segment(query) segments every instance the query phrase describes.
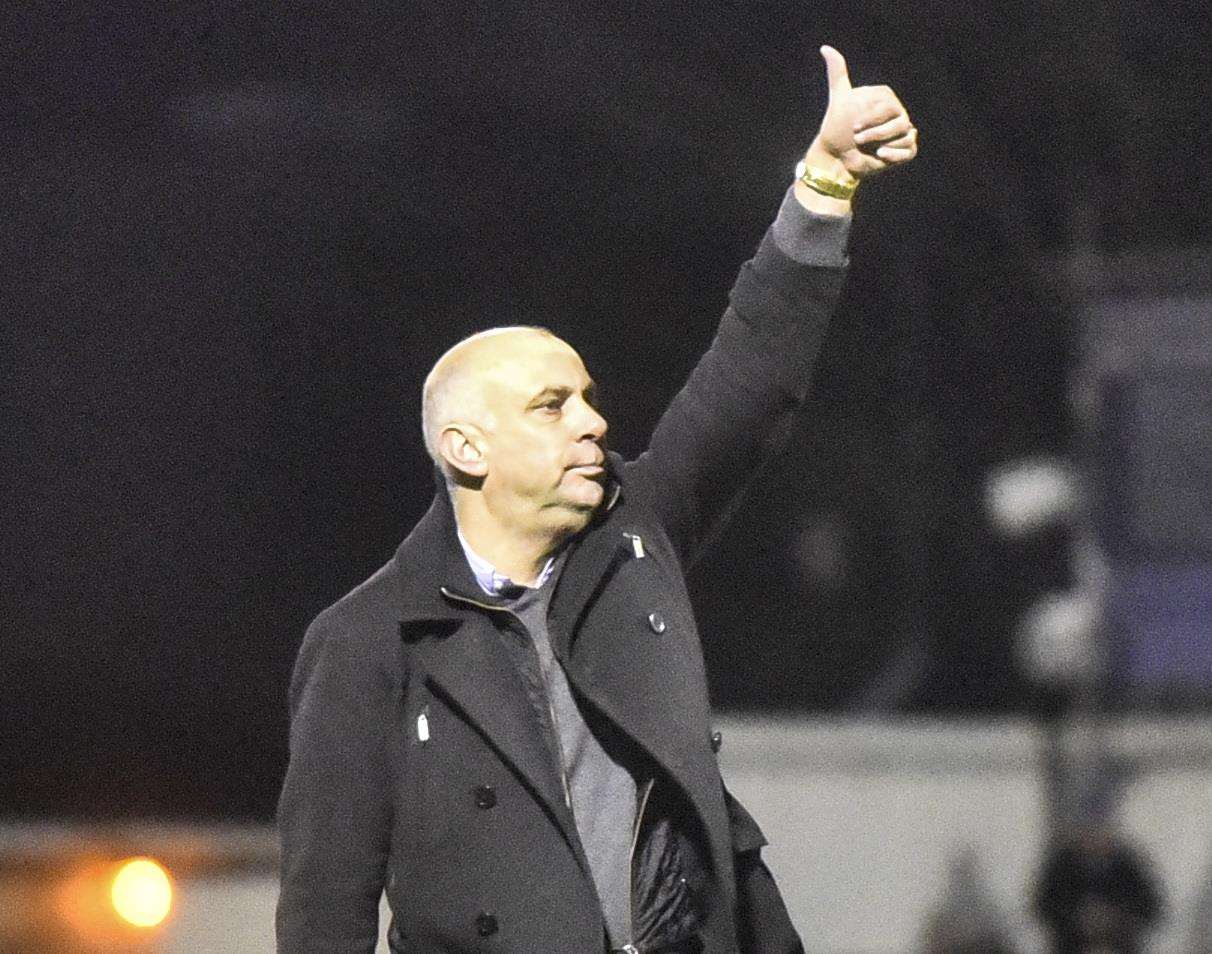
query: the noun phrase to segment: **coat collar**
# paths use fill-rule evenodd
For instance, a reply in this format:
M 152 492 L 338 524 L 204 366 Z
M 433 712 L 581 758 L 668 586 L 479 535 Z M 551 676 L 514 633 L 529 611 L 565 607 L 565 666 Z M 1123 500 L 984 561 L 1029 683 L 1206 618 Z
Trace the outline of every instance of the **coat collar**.
M 399 617 L 402 628 L 421 621 L 454 621 L 465 618 L 467 603 L 492 607 L 501 605 L 501 601 L 484 593 L 477 583 L 457 538 L 457 526 L 451 500 L 439 477 L 433 501 L 425 514 L 397 549 L 394 560 L 399 586 Z M 590 526 L 569 544 L 574 548 L 578 547 L 592 526 L 605 520 L 622 498 L 623 486 L 619 478 L 620 458 L 611 452 L 608 456 L 608 479 L 604 501 Z
M 427 620 L 454 620 L 463 618 L 464 612 L 442 594 L 443 587 L 471 596 L 481 592 L 458 542 L 453 506 L 446 489 L 439 485 L 430 506 L 425 514 L 397 549 L 395 559 L 399 589 L 399 617 L 402 625 Z

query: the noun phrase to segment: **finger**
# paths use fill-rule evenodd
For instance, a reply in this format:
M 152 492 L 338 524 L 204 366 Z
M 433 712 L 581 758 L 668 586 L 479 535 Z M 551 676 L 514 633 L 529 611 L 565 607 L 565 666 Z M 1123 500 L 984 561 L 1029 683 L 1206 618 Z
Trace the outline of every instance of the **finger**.
M 830 100 L 841 94 L 848 92 L 852 89 L 846 62 L 841 53 L 831 46 L 825 45 L 820 48 L 820 52 L 825 62 L 829 92 Z
M 877 126 L 895 119 L 900 116 L 908 116 L 899 101 L 880 98 L 862 104 L 855 110 L 853 126 L 856 132 Z
M 915 157 L 917 149 L 916 144 L 912 143 L 903 146 L 883 145 L 876 152 L 876 156 L 883 161 L 890 163 L 903 162 Z
M 885 122 L 859 130 L 854 137 L 856 143 L 861 145 L 865 143 L 888 141 L 893 140 L 905 135 L 912 127 L 909 117 L 903 113 Z
M 881 147 L 886 146 L 896 148 L 902 148 L 908 146 L 916 146 L 918 141 L 918 136 L 916 128 L 912 128 L 903 135 L 878 144 Z

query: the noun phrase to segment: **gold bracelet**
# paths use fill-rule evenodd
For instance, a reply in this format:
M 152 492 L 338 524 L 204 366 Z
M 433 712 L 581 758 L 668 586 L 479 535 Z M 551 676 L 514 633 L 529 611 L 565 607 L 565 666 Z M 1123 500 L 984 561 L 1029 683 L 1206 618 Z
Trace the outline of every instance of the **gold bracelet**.
M 841 200 L 850 200 L 857 190 L 858 184 L 857 180 L 847 183 L 830 178 L 821 171 L 807 166 L 805 161 L 801 160 L 797 165 L 795 171 L 797 179 L 810 189 L 824 196 Z

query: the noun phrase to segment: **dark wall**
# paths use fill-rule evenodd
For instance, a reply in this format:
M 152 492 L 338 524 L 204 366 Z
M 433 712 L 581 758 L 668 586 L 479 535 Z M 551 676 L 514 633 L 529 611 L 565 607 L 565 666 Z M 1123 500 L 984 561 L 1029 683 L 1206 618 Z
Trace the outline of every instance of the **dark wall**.
M 709 337 L 735 270 L 759 238 L 823 109 L 821 41 L 847 52 L 856 82 L 888 82 L 901 92 L 923 131 L 923 155 L 911 169 L 863 189 L 853 243 L 854 274 L 822 360 L 812 403 L 788 450 L 766 468 L 739 526 L 697 578 L 717 700 L 731 706 L 1005 709 L 1024 704 L 1008 637 L 1021 604 L 1057 551 L 1010 552 L 983 526 L 978 491 L 986 467 L 1024 453 L 1063 448 L 1069 312 L 1040 257 L 1086 239 L 1103 244 L 1209 241 L 1198 181 L 1210 171 L 1193 10 L 1116 5 L 1099 25 L 1062 3 L 1042 27 L 1033 6 L 718 4 L 493 3 L 145 4 L 66 13 L 64 4 L 23 5 L 10 19 L 12 96 L 0 105 L 2 524 L 0 628 L 0 814 L 269 816 L 285 759 L 285 682 L 306 621 L 384 560 L 433 492 L 417 429 L 419 384 L 436 355 L 472 329 L 517 321 L 547 324 L 579 347 L 603 388 L 616 446 L 633 453 Z M 909 644 L 923 648 L 907 675 L 889 672 Z

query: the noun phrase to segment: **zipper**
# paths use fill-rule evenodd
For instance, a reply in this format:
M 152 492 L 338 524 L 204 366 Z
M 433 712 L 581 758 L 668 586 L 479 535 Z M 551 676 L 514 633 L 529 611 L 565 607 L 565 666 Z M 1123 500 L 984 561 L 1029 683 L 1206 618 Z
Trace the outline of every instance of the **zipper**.
M 630 881 L 629 904 L 629 933 L 634 934 L 635 927 L 634 906 L 636 884 L 635 883 L 635 853 L 648 800 L 655 785 L 655 777 L 644 783 L 636 813 L 636 817 L 629 852 L 629 871 Z M 626 944 L 620 950 L 629 954 L 640 954 L 639 949 L 632 944 Z
M 454 601 L 466 603 L 483 609 L 499 613 L 508 613 L 514 615 L 505 607 L 483 602 L 476 600 L 458 593 L 445 586 L 440 586 L 439 589 L 443 596 Z
M 565 807 L 572 811 L 570 784 L 567 775 L 565 757 L 559 730 L 559 723 L 552 703 L 549 679 L 536 647 L 534 652 L 543 686 L 545 700 L 557 747 L 559 770 Z M 516 615 L 506 607 L 485 603 L 457 593 L 442 585 L 439 591 L 449 599 L 468 604 L 487 610 L 508 615 L 521 627 L 533 644 L 533 639 Z

